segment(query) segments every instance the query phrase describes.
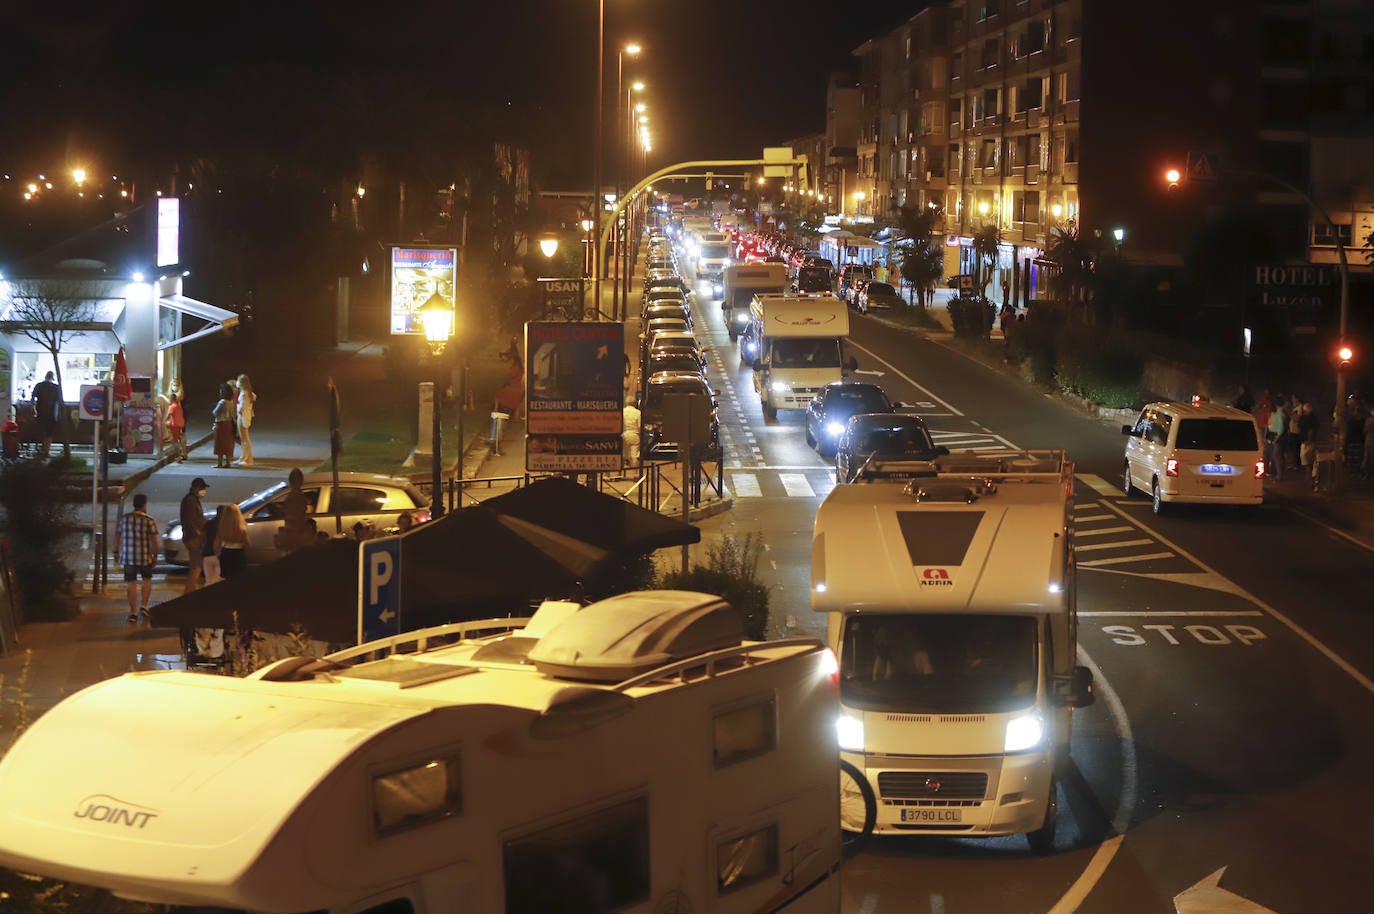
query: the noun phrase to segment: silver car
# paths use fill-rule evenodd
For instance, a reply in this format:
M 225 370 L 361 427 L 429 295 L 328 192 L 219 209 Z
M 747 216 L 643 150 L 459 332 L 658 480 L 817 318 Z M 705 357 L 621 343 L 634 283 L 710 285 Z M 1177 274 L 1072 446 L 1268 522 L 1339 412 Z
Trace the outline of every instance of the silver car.
M 332 536 L 336 534 L 335 511 L 340 515 L 340 531 L 349 535 L 357 522 L 370 523 L 378 534 L 396 532 L 399 515 L 409 512 L 417 524 L 429 520 L 428 501 L 408 479 L 373 474 L 340 472 L 338 488 L 334 487 L 332 472 L 305 474 L 302 491 L 306 499 L 308 516 L 314 520 L 318 529 Z M 276 537 L 284 522 L 284 503 L 289 491 L 287 483 L 282 480 L 238 503 L 249 529 L 249 544 L 245 560 L 251 565 L 274 560 L 282 555 L 276 546 Z M 168 525 L 163 536 L 163 551 L 168 564 L 189 565 L 179 520 Z M 207 511 L 207 520 L 214 518 L 214 511 Z

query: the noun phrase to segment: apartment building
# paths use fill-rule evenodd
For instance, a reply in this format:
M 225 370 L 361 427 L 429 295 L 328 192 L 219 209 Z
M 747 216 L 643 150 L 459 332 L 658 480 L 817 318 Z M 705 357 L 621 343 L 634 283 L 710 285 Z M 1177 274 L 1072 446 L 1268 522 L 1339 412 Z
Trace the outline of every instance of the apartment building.
M 835 73 L 830 76 L 827 87 L 825 133 L 825 155 L 821 169 L 820 182 L 816 189 L 826 203 L 827 212 L 838 212 L 838 204 L 857 182 L 857 145 L 860 121 L 861 92 L 856 80 L 844 74 Z

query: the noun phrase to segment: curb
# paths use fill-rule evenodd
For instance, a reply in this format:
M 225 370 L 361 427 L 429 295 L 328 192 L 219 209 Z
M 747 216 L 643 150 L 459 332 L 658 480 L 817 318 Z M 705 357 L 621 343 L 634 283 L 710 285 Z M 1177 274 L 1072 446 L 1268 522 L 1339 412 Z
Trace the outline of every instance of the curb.
M 733 509 L 734 499 L 732 495 L 689 510 L 688 515 L 689 522 L 695 522 L 709 518 Z

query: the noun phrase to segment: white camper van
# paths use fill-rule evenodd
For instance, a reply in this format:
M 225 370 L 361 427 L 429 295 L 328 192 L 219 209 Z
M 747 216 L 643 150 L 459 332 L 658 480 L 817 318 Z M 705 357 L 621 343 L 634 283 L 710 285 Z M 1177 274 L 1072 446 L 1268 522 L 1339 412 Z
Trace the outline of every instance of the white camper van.
M 400 635 L 319 659 L 289 658 L 242 679 L 178 671 L 131 673 L 84 689 L 37 720 L 0 762 L 0 865 L 110 889 L 119 896 L 167 904 L 267 912 L 507 912 L 604 911 L 839 912 L 838 766 L 832 742 L 836 702 L 833 654 L 814 639 L 744 644 L 740 616 L 717 596 L 658 590 L 624 595 L 589 606 L 547 602 L 529 619 L 464 623 Z
M 783 293 L 788 286 L 787 267 L 780 263 L 756 263 L 752 264 L 733 264 L 725 268 L 723 280 L 724 291 L 721 302 L 723 316 L 731 341 L 736 340 L 747 327 L 750 319 L 750 308 L 754 294 L 765 293 Z
M 1056 818 L 1056 764 L 1069 749 L 1072 709 L 1092 702 L 1091 675 L 1076 663 L 1075 579 L 1071 519 L 1073 467 L 1062 451 L 1011 451 L 946 456 L 900 465 L 887 460 L 855 484 L 834 488 L 819 509 L 814 528 L 811 597 L 813 609 L 828 614 L 828 639 L 839 658 L 841 711 L 837 727 L 841 758 L 863 774 L 842 786 L 842 827 L 855 832 L 872 823 L 874 833 L 985 836 L 1025 833 L 1036 852 L 1052 850 Z
M 769 418 L 775 418 L 778 409 L 805 409 L 817 392 L 830 382 L 842 380 L 844 371 L 858 366 L 843 356 L 843 344 L 849 333 L 849 313 L 843 302 L 829 294 L 765 294 L 755 294 L 751 304 L 751 317 L 741 349 L 741 363 L 753 365 L 755 390 L 759 393 L 764 413 Z

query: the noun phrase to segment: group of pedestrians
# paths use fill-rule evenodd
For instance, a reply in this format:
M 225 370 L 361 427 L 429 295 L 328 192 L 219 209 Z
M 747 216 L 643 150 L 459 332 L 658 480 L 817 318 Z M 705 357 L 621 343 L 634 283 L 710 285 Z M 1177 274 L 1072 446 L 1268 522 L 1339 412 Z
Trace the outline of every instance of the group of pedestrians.
M 1232 406 L 1251 414 L 1265 434 L 1266 474 L 1279 483 L 1288 473 L 1300 472 L 1315 484 L 1317 480 L 1319 442 L 1321 419 L 1312 403 L 1300 395 L 1263 390 L 1255 397 L 1245 385 L 1241 385 Z M 1355 395 L 1347 400 L 1344 416 L 1343 440 L 1344 452 L 1337 456 L 1349 469 L 1356 470 L 1367 476 L 1374 475 L 1374 421 L 1370 421 L 1371 410 Z
M 217 461 L 217 468 L 225 468 L 232 465 L 249 467 L 253 465 L 251 429 L 254 421 L 256 396 L 248 374 L 240 374 L 237 379 L 223 382 L 219 389 L 219 399 L 212 412 L 213 424 L 213 448 Z M 234 460 L 234 449 L 237 442 L 241 447 L 241 458 Z
M 205 478 L 197 477 L 192 482 L 189 490 L 181 501 L 179 513 L 184 546 L 187 550 L 189 563 L 186 591 L 191 591 L 220 580 L 232 578 L 243 572 L 247 566 L 248 530 L 246 520 L 236 503 L 218 504 L 214 515 L 207 520 L 202 500 L 209 489 Z

